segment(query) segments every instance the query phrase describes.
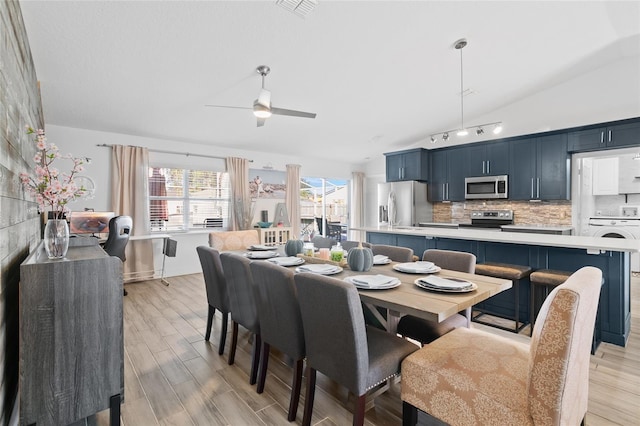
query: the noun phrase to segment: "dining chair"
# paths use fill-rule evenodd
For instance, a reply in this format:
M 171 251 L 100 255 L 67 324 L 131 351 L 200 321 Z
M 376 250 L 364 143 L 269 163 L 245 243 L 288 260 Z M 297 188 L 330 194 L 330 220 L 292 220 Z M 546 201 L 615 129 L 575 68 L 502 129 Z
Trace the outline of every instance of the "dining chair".
M 357 247 L 360 243 L 359 241 L 355 241 L 348 240 L 340 242 L 343 248 L 343 249 L 347 251 L 352 248 Z M 363 241 L 362 244 L 363 247 L 371 248 L 372 245 L 370 243 Z
M 301 315 L 294 282 L 294 272 L 289 269 L 266 262 L 251 262 L 250 267 L 254 282 L 254 288 L 262 341 L 260 357 L 261 361 L 259 370 L 257 390 L 259 394 L 264 391 L 270 351 L 272 346 L 291 358 L 295 363 L 288 414 L 288 421 L 295 420 L 299 402 L 305 352 L 305 342 Z
M 453 315 L 439 323 L 427 320 L 410 315 L 406 315 L 401 318 L 398 323 L 397 330 L 398 334 L 419 341 L 423 345 L 429 343 L 451 331 L 457 327 L 469 327 L 471 316 L 471 309 L 468 309 L 465 316 L 458 314 Z M 469 273 L 474 273 L 476 262 L 476 256 L 471 253 L 447 250 L 431 249 L 427 249 L 423 254 L 422 260 L 432 262 L 443 269 Z
M 588 398 L 590 352 L 602 280 L 602 270 L 588 266 L 577 271 L 564 283 L 553 290 L 542 306 L 529 345 L 475 329 L 458 328 L 409 356 L 402 363 L 401 398 L 403 402 L 403 425 L 416 425 L 418 409 L 443 422 L 453 425 L 479 424 L 554 425 L 577 425 L 585 420 Z
M 211 333 L 213 318 L 217 308 L 222 314 L 222 328 L 220 333 L 219 348 L 218 354 L 223 355 L 226 339 L 227 331 L 228 317 L 230 310 L 230 305 L 226 282 L 222 265 L 219 251 L 206 246 L 199 246 L 196 248 L 203 272 L 207 296 L 208 306 L 208 314 L 205 340 L 209 342 Z
M 311 241 L 314 245 L 315 248 L 330 248 L 335 245 L 336 245 L 337 241 L 336 239 L 320 236 L 314 236 L 311 240 Z
M 409 248 L 396 246 L 377 244 L 372 244 L 371 248 L 374 255 L 384 255 L 388 257 L 393 261 L 400 262 L 412 262 L 414 253 L 413 249 Z
M 238 325 L 241 325 L 254 334 L 252 353 L 252 359 L 249 383 L 252 385 L 256 383 L 257 374 L 260 357 L 259 349 L 261 344 L 260 324 L 258 318 L 257 309 L 255 300 L 253 279 L 250 268 L 251 261 L 243 256 L 232 253 L 221 253 L 220 257 L 225 276 L 231 309 L 232 327 L 232 342 L 228 362 L 229 365 L 234 364 L 237 345 L 238 331 Z
M 106 241 L 103 246 L 104 251 L 110 256 L 118 257 L 122 262 L 126 262 L 126 257 L 125 252 L 132 229 L 132 217 L 123 215 L 110 218 L 108 225 L 109 233 Z M 127 290 L 123 288 L 123 296 L 128 295 Z
M 239 231 L 231 231 L 213 232 L 209 233 L 209 246 L 221 252 L 224 251 L 243 250 L 252 245 L 260 244 L 260 238 L 257 230 L 243 230 Z
M 295 280 L 304 331 L 307 361 L 306 377 L 307 383 L 304 413 L 302 425 L 310 425 L 314 401 L 316 374 L 317 370 L 332 379 L 357 396 L 353 420 L 353 425 L 362 425 L 364 420 L 366 392 L 398 374 L 400 363 L 406 356 L 418 349 L 417 346 L 393 334 L 365 325 L 357 287 L 335 278 L 309 273 L 300 273 L 295 275 Z

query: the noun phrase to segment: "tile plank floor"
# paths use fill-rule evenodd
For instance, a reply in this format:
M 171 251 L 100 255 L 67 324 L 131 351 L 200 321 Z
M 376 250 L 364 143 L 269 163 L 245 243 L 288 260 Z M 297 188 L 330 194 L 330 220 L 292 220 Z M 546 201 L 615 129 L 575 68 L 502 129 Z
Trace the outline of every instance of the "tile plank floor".
M 171 285 L 167 287 L 155 280 L 126 285 L 128 296 L 124 297 L 125 385 L 125 401 L 122 407 L 122 424 L 127 425 L 284 425 L 301 423 L 304 403 L 304 384 L 296 422 L 291 424 L 286 420 L 292 372 L 281 355 L 272 353 L 265 391 L 261 396 L 248 383 L 251 344 L 249 333 L 241 327 L 235 366 L 226 365 L 230 338 L 229 334 L 224 356 L 217 355 L 221 316 L 216 314 L 210 343 L 203 340 L 206 323 L 207 305 L 202 274 L 193 274 L 169 278 Z M 589 410 L 586 420 L 588 426 L 639 424 L 640 413 L 640 277 L 632 278 L 632 331 L 626 348 L 603 343 L 591 360 Z M 312 424 L 321 426 L 348 425 L 352 423 L 351 404 L 346 390 L 319 374 Z M 377 398 L 375 407 L 367 412 L 365 425 L 401 425 L 400 384 L 395 382 L 387 392 Z M 525 342 L 529 341 L 527 327 L 519 335 L 473 323 L 475 327 Z M 108 425 L 109 413 L 105 410 L 97 414 L 91 424 Z

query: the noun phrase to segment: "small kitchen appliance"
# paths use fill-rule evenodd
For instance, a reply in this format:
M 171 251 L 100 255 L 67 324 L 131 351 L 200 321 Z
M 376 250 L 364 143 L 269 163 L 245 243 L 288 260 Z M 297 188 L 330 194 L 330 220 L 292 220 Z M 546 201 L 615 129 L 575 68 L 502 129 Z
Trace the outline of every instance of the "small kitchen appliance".
M 508 196 L 508 175 L 499 175 L 497 176 L 489 176 L 469 177 L 465 178 L 465 199 L 506 199 Z

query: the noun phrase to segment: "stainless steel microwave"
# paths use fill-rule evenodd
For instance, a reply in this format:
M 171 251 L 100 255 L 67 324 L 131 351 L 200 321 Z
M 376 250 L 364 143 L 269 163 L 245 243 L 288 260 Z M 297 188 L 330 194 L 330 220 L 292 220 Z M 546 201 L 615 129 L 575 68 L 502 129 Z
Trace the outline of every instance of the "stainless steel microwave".
M 508 175 L 499 175 L 497 176 L 491 176 L 469 177 L 465 178 L 465 199 L 506 199 L 508 196 Z

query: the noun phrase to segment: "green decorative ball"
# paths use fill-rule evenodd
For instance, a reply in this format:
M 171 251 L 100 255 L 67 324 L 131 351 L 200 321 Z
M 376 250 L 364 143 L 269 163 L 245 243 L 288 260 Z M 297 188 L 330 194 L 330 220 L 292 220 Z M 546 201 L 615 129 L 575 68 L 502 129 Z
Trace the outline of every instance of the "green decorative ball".
M 356 271 L 366 271 L 370 270 L 373 264 L 373 254 L 371 248 L 362 247 L 361 244 L 357 247 L 351 248 L 348 252 L 347 258 L 347 262 L 351 270 Z
M 285 253 L 289 256 L 295 256 L 299 253 L 303 253 L 303 244 L 304 244 L 302 240 L 292 239 L 293 240 L 288 240 L 285 244 Z

